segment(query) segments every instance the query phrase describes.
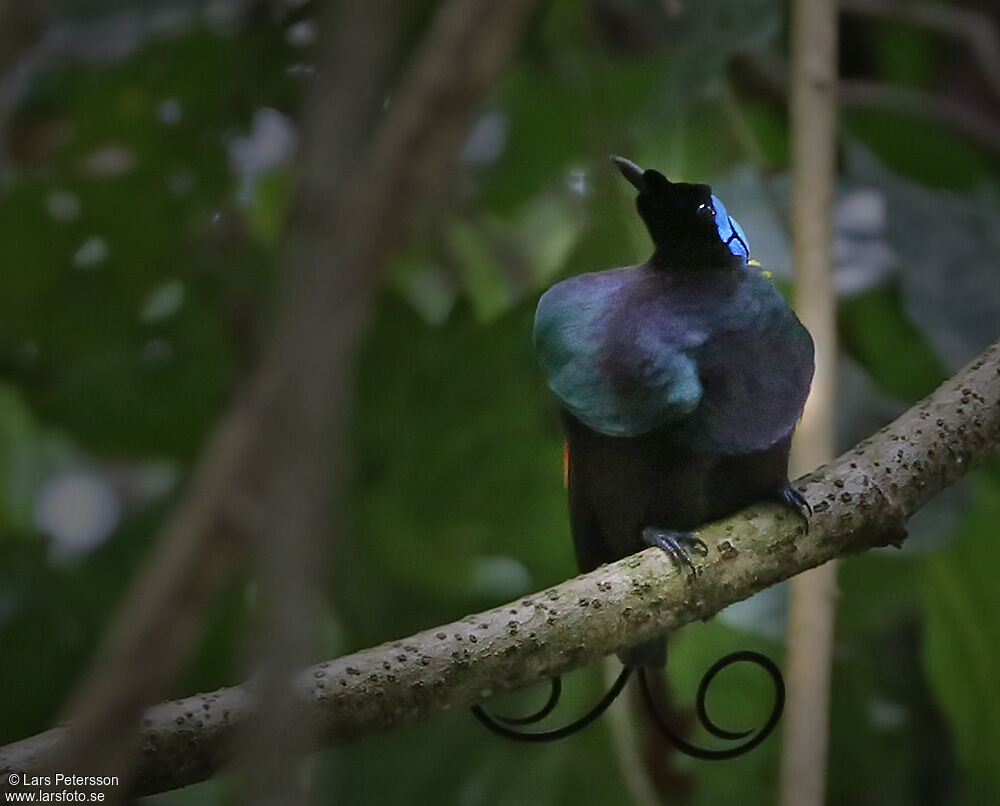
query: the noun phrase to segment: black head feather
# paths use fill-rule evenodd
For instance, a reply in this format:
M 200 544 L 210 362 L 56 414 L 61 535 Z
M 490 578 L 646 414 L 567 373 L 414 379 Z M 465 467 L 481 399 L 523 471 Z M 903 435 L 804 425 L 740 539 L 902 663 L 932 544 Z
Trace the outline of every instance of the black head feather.
M 670 181 L 661 173 L 652 169 L 644 170 L 630 161 L 620 157 L 611 158 L 626 179 L 638 190 L 637 207 L 656 247 L 655 263 L 680 268 L 716 268 L 740 263 L 721 240 L 716 223 L 711 186 Z

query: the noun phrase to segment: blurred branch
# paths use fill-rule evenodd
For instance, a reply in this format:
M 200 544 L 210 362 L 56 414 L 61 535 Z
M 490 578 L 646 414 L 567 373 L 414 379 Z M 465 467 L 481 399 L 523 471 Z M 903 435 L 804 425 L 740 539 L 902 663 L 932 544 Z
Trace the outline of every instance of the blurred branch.
M 791 231 L 794 255 L 794 307 L 815 342 L 815 371 L 812 386 L 792 447 L 792 473 L 815 467 L 834 457 L 837 353 L 836 294 L 833 283 L 833 204 L 836 161 L 838 68 L 838 21 L 836 0 L 796 0 L 792 5 L 791 46 L 790 127 L 792 158 Z M 783 727 L 780 772 L 780 802 L 786 806 L 820 806 L 825 801 L 830 699 L 836 605 L 836 564 L 831 562 L 802 574 L 791 581 L 786 642 L 787 697 Z
M 207 599 L 237 556 L 243 537 L 254 536 L 260 546 L 280 534 L 284 543 L 263 556 L 283 558 L 270 581 L 271 607 L 287 605 L 288 586 L 329 524 L 337 463 L 336 432 L 347 404 L 352 356 L 367 323 L 368 303 L 376 290 L 385 253 L 401 236 L 412 213 L 440 186 L 469 126 L 470 119 L 499 74 L 535 0 L 498 3 L 487 0 L 451 0 L 440 7 L 411 68 L 371 139 L 367 137 L 365 108 L 378 84 L 380 44 L 367 41 L 371 27 L 330 34 L 357 37 L 334 60 L 351 57 L 338 73 L 320 82 L 305 116 L 303 176 L 290 222 L 286 258 L 286 285 L 272 342 L 259 369 L 215 430 L 196 469 L 189 492 L 163 530 L 159 544 L 117 614 L 92 669 L 71 703 L 72 730 L 64 733 L 60 748 L 67 767 L 127 778 L 128 761 L 135 750 L 141 709 L 164 692 L 193 646 Z M 276 683 L 291 671 L 285 663 L 264 669 L 259 694 L 267 704 Z M 386 12 L 384 2 L 362 12 L 355 3 L 344 2 L 350 20 Z M 331 181 L 345 186 L 331 199 Z M 287 557 L 303 546 L 307 557 Z M 293 636 L 296 648 L 310 637 Z M 358 150 L 366 138 L 371 147 Z
M 633 806 L 655 806 L 668 801 L 660 798 L 646 762 L 646 758 L 641 746 L 636 717 L 643 712 L 634 707 L 630 697 L 619 697 L 608 710 L 606 717 L 608 721 L 615 758 L 626 790 L 629 794 Z M 609 657 L 603 660 L 601 672 L 606 688 L 610 688 L 620 671 L 615 660 Z M 656 762 L 662 764 L 663 759 L 658 755 Z
M 19 0 L 0 0 L 0 77 L 4 76 L 17 62 L 23 53 L 28 50 L 41 29 L 48 14 L 47 2 L 24 3 Z
M 927 121 L 958 132 L 1000 154 L 1000 121 L 969 106 L 946 97 L 909 88 L 888 85 L 877 82 L 854 79 L 840 83 L 841 104 L 855 108 L 882 110 L 899 113 Z
M 914 89 L 858 79 L 843 79 L 837 84 L 840 107 L 881 110 L 907 115 L 948 128 L 963 135 L 1000 155 L 1000 122 L 963 103 L 954 101 L 946 97 Z M 758 53 L 743 56 L 739 62 L 746 68 L 751 81 L 770 94 L 784 96 L 788 89 L 788 67 L 780 57 Z
M 311 613 L 320 597 L 321 559 L 337 518 L 332 498 L 341 465 L 337 438 L 350 398 L 351 361 L 367 323 L 368 313 L 386 253 L 399 240 L 417 203 L 434 195 L 468 132 L 472 115 L 504 65 L 533 0 L 506 3 L 454 1 L 442 5 L 374 137 L 369 159 L 355 167 L 350 148 L 331 159 L 329 133 L 353 129 L 347 142 L 360 143 L 366 127 L 345 114 L 345 105 L 322 90 L 311 109 L 313 139 L 304 145 L 302 187 L 291 218 L 285 265 L 288 289 L 279 317 L 278 333 L 268 357 L 262 397 L 272 401 L 264 417 L 251 473 L 264 476 L 244 486 L 252 494 L 254 519 L 248 530 L 256 537 L 265 610 L 263 659 L 256 694 L 261 703 L 247 758 L 252 802 L 289 804 L 297 795 L 290 790 L 291 766 L 311 737 L 298 701 L 288 695 L 293 677 L 310 660 L 315 631 Z M 403 10 L 392 0 L 360 4 L 344 0 L 345 17 L 360 16 L 366 31 L 353 30 L 331 49 L 325 76 L 342 78 L 348 96 L 371 41 L 380 41 Z M 333 218 L 319 214 L 335 198 Z
M 963 40 L 970 50 L 996 99 L 1000 101 L 1000 36 L 997 31 L 995 17 L 978 10 L 926 0 L 840 0 L 839 4 L 842 11 L 880 18 L 908 25 L 923 27 L 956 39 Z
M 930 395 L 888 426 L 826 466 L 795 482 L 815 508 L 808 533 L 797 516 L 766 503 L 698 531 L 712 548 L 693 581 L 678 573 L 661 551 L 651 549 L 514 602 L 407 638 L 314 666 L 298 676 L 295 689 L 311 728 L 330 742 L 343 743 L 479 701 L 498 691 L 529 685 L 697 620 L 708 619 L 727 605 L 836 557 L 905 540 L 904 522 L 939 491 L 992 455 L 1000 442 L 1000 340 Z M 253 710 L 252 695 L 244 685 L 157 705 L 145 713 L 135 788 L 140 793 L 160 792 L 208 778 L 224 765 L 235 731 L 246 724 Z M 58 768 L 55 750 L 69 727 L 60 727 L 0 749 L 0 782 L 10 773 L 49 774 Z
M 21 63 L 26 54 L 31 52 L 48 17 L 48 4 L 42 0 L 35 3 L 25 3 L 20 0 L 0 0 L 0 167 L 3 167 L 7 122 L 16 102 L 19 88 L 25 85 L 25 65 Z
M 243 803 L 292 805 L 309 801 L 303 776 L 297 774 L 296 763 L 312 742 L 308 724 L 302 717 L 297 699 L 288 695 L 295 675 L 312 660 L 327 552 L 336 520 L 336 495 L 342 462 L 340 434 L 351 394 L 351 362 L 368 317 L 369 303 L 380 272 L 380 252 L 365 242 L 366 219 L 380 215 L 377 200 L 352 215 L 348 213 L 369 180 L 364 172 L 356 173 L 356 157 L 363 153 L 383 100 L 402 10 L 398 0 L 371 0 L 363 4 L 342 0 L 325 8 L 319 70 L 322 79 L 312 86 L 304 107 L 296 192 L 284 235 L 282 264 L 283 292 L 278 303 L 276 332 L 258 372 L 252 395 L 258 402 L 258 427 L 245 468 L 234 482 L 241 499 L 231 502 L 246 513 L 241 532 L 253 540 L 261 605 L 260 646 L 253 693 L 258 707 L 241 749 L 246 781 Z M 400 125 L 390 114 L 382 125 Z
M 725 117 L 727 127 L 748 160 L 755 166 L 761 169 L 769 168 L 768 156 L 760 139 L 739 103 L 737 96 L 730 82 L 723 81 L 719 95 L 720 110 Z M 769 197 L 769 202 L 773 202 L 773 197 Z

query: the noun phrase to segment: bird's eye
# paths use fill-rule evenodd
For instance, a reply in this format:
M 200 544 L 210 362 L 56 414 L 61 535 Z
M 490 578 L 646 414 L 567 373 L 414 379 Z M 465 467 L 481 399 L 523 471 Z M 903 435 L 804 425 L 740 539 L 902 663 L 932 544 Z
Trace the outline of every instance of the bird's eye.
M 716 212 L 713 206 L 707 203 L 702 203 L 696 208 L 696 212 L 699 216 L 714 219 Z

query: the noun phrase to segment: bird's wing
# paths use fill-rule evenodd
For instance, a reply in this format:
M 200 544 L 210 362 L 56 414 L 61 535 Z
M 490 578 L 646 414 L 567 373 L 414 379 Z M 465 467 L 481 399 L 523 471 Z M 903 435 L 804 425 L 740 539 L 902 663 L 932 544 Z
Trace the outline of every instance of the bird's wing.
M 731 454 L 748 453 L 765 450 L 790 437 L 801 414 L 810 388 L 814 366 L 814 351 L 812 339 L 785 301 L 766 278 L 758 274 L 747 279 L 744 298 L 733 306 L 735 320 L 714 329 L 704 343 L 690 352 L 697 365 L 703 393 L 698 409 L 684 422 L 683 427 L 692 446 L 699 450 Z
M 642 327 L 622 317 L 621 303 L 626 287 L 636 279 L 635 269 L 623 269 L 576 276 L 553 287 L 540 298 L 535 318 L 534 337 L 536 350 L 550 388 L 577 419 L 597 432 L 612 436 L 635 436 L 678 421 L 697 409 L 702 394 L 697 365 L 684 348 L 690 345 L 673 330 Z
M 558 284 L 542 295 L 535 317 L 535 346 L 549 386 L 577 419 L 598 433 L 631 438 L 670 425 L 697 451 L 738 455 L 764 450 L 791 436 L 808 395 L 813 371 L 813 344 L 810 336 L 764 273 L 752 267 L 742 275 L 727 275 L 717 283 L 665 285 L 661 278 L 641 269 L 623 269 L 580 275 Z

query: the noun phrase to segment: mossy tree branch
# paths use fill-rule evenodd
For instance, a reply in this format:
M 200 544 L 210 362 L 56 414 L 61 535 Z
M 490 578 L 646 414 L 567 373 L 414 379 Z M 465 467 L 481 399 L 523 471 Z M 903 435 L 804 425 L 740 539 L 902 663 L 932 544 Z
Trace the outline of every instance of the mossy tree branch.
M 808 532 L 799 518 L 776 506 L 764 503 L 698 532 L 711 548 L 693 581 L 678 573 L 662 552 L 651 549 L 517 601 L 412 636 L 310 667 L 296 684 L 312 729 L 332 743 L 342 743 L 477 702 L 498 691 L 524 686 L 580 666 L 627 646 L 712 616 L 726 606 L 800 572 L 840 556 L 904 541 L 906 520 L 936 494 L 993 453 L 1000 439 L 1000 340 L 933 393 L 889 425 L 836 460 L 795 482 L 815 508 Z M 254 710 L 248 687 L 238 686 L 157 705 L 146 712 L 135 786 L 138 793 L 161 792 L 208 778 L 225 764 L 232 739 Z M 54 751 L 67 728 L 59 727 L 0 749 L 0 781 L 11 771 L 27 774 L 53 774 Z

